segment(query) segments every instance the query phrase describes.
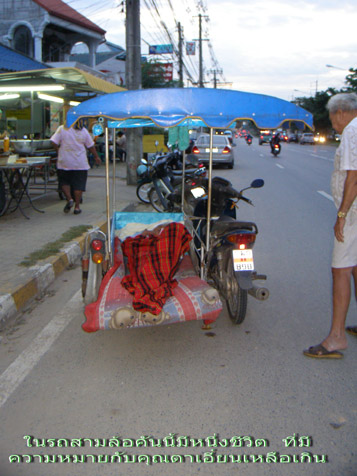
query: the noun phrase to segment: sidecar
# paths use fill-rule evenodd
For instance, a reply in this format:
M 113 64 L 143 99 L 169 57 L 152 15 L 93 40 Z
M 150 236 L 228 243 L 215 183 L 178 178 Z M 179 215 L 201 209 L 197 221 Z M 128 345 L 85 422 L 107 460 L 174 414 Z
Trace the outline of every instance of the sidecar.
M 261 129 L 284 127 L 290 121 L 312 128 L 312 114 L 294 104 L 274 97 L 237 91 L 193 88 L 180 89 L 172 88 L 128 91 L 109 94 L 89 100 L 70 110 L 67 116 L 67 126 L 71 127 L 79 120 L 85 118 L 97 118 L 95 126 L 104 130 L 106 139 L 106 165 L 107 217 L 106 232 L 94 229 L 88 233 L 82 261 L 83 274 L 82 284 L 86 320 L 82 327 L 87 332 L 102 330 L 151 326 L 197 320 L 202 320 L 205 326 L 215 321 L 222 310 L 222 304 L 217 290 L 206 281 L 205 259 L 209 250 L 209 241 L 211 210 L 210 202 L 213 154 L 213 135 L 215 129 L 227 129 L 234 126 L 236 120 L 251 120 Z M 137 291 L 127 287 L 128 256 L 123 254 L 122 247 L 127 239 L 136 239 L 159 225 L 184 224 L 187 230 L 192 230 L 190 223 L 191 217 L 184 213 L 172 214 L 151 212 L 145 213 L 120 212 L 115 210 L 115 185 L 110 186 L 108 130 L 145 126 L 165 128 L 203 126 L 210 129 L 207 214 L 206 220 L 207 242 L 200 244 L 201 258 L 198 265 L 190 259 L 196 254 L 185 251 L 175 266 L 174 283 L 171 294 L 164 302 L 160 312 L 150 312 L 137 297 Z M 131 273 L 141 271 L 131 263 Z M 164 262 L 166 257 L 159 254 L 158 261 Z M 113 208 L 109 210 L 111 191 Z M 115 161 L 113 161 L 113 175 L 115 178 Z M 137 164 L 127 164 L 136 168 Z

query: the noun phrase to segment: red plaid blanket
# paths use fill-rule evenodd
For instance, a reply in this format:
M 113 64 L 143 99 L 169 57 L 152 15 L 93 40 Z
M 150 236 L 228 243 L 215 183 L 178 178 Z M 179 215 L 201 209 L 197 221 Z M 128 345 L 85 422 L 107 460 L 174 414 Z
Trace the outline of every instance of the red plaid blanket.
M 181 256 L 188 251 L 191 236 L 185 227 L 179 223 L 171 223 L 163 227 L 159 235 L 151 234 L 142 235 L 127 238 L 122 244 L 123 253 L 128 259 L 128 263 L 129 275 L 125 276 L 122 281 L 122 285 L 134 296 L 133 301 L 133 305 L 134 309 L 140 312 L 149 312 L 157 316 L 161 311 L 166 299 L 172 295 L 172 289 L 177 286 L 177 281 L 173 278 L 179 266 Z

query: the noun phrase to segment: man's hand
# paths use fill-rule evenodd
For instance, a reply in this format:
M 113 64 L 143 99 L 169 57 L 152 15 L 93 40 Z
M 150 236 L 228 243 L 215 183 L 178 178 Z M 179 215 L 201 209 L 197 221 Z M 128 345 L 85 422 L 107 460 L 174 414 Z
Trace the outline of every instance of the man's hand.
M 335 236 L 338 242 L 344 242 L 344 237 L 343 233 L 344 227 L 346 220 L 345 218 L 340 218 L 338 217 L 335 224 L 334 229 Z

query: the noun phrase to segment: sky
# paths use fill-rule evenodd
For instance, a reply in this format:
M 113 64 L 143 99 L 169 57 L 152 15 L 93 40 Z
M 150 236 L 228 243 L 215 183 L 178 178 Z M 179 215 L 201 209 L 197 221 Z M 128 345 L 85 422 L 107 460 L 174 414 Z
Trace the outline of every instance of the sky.
M 213 87 L 213 70 L 222 70 L 217 87 L 271 95 L 290 101 L 296 97 L 313 95 L 330 87 L 342 88 L 349 68 L 357 68 L 357 7 L 356 0 L 239 0 L 141 0 L 141 54 L 147 56 L 149 45 L 165 44 L 169 43 L 163 32 L 163 23 L 174 39 L 178 40 L 177 22 L 181 22 L 186 42 L 199 38 L 198 13 L 202 14 L 202 26 L 203 38 L 210 40 L 202 42 L 206 87 Z M 103 0 L 91 3 L 86 0 L 64 0 L 106 31 L 106 39 L 125 48 L 125 12 L 122 12 L 121 0 Z M 195 56 L 185 56 L 185 61 L 194 79 L 198 81 L 198 51 Z M 170 57 L 149 55 L 149 59 L 170 60 Z M 326 67 L 327 63 L 335 67 Z

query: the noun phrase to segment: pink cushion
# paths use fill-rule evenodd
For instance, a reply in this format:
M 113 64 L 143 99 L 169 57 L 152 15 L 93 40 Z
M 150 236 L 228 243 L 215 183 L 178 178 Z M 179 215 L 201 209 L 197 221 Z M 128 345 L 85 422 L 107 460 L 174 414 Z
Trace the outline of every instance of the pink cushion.
M 121 281 L 125 274 L 124 262 L 119 239 L 116 238 L 114 244 L 115 251 L 114 258 L 114 265 L 106 274 L 101 285 L 97 301 L 86 306 L 85 311 L 86 321 L 81 327 L 87 332 L 94 332 L 98 330 L 115 329 L 130 327 L 139 327 L 195 320 L 203 320 L 207 324 L 215 321 L 222 310 L 222 304 L 217 291 L 196 275 L 189 255 L 185 255 L 175 276 L 178 281 L 178 285 L 173 292 L 173 296 L 168 299 L 163 307 L 162 312 L 157 316 L 147 313 L 140 313 L 132 308 L 133 296 L 121 285 Z

